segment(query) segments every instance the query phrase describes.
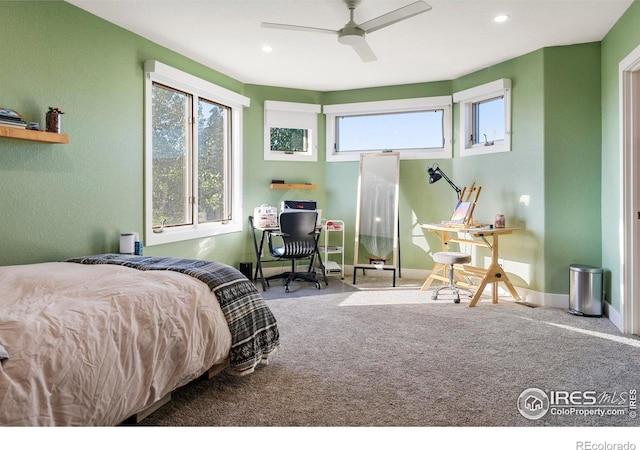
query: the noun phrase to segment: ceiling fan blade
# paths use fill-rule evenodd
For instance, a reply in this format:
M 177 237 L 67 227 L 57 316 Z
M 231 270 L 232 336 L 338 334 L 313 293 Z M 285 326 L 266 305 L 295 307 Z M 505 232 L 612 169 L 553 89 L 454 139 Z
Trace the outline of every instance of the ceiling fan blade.
M 288 30 L 298 31 L 315 32 L 333 34 L 337 34 L 338 30 L 333 30 L 327 29 L 310 27 L 294 25 L 282 24 L 276 23 L 262 22 L 261 25 L 264 28 L 268 28 Z
M 360 43 L 354 44 L 352 46 L 363 62 L 369 62 L 377 60 L 376 56 L 363 38 Z
M 421 0 L 400 8 L 378 17 L 358 25 L 358 27 L 368 33 L 372 32 L 419 14 L 430 10 L 433 8 L 423 1 Z

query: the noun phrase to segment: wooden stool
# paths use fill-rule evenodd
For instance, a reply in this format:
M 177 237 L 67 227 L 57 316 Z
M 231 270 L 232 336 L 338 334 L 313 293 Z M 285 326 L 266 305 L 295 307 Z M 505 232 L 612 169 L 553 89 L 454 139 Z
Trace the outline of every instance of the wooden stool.
M 437 252 L 432 255 L 433 260 L 438 263 L 449 265 L 449 285 L 441 287 L 434 292 L 432 296 L 432 300 L 437 300 L 440 292 L 444 290 L 451 290 L 456 296 L 454 299 L 454 303 L 460 303 L 460 295 L 459 290 L 468 291 L 465 289 L 460 289 L 454 285 L 454 264 L 463 264 L 471 262 L 471 255 L 459 252 Z

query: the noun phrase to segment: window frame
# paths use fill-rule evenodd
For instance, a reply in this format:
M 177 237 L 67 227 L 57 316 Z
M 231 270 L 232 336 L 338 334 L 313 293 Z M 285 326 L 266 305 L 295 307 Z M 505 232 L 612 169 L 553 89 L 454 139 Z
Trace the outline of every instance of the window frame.
M 439 148 L 415 149 L 399 149 L 400 160 L 417 159 L 450 159 L 452 155 L 452 122 L 451 118 L 452 102 L 452 96 L 441 96 L 379 101 L 342 104 L 328 105 L 323 106 L 323 111 L 326 116 L 326 162 L 349 161 L 359 161 L 361 153 L 377 153 L 381 150 L 363 151 L 354 151 L 340 152 L 336 150 L 336 119 L 340 116 L 354 116 L 438 110 L 443 109 L 443 147 Z M 388 149 L 394 151 L 397 149 Z
M 511 151 L 511 79 L 500 79 L 468 89 L 454 93 L 453 98 L 454 103 L 459 103 L 459 130 L 460 156 L 472 156 L 507 152 Z M 475 144 L 471 138 L 475 126 L 473 109 L 475 104 L 494 99 L 500 97 L 504 97 L 504 140 L 496 141 L 490 145 L 486 145 L 482 142 Z
M 145 133 L 144 154 L 144 171 L 145 175 L 144 188 L 144 227 L 145 245 L 150 246 L 208 237 L 242 231 L 244 224 L 242 210 L 242 156 L 243 108 L 250 106 L 250 99 L 234 92 L 157 61 L 145 61 L 144 114 Z M 231 163 L 229 169 L 231 180 L 231 219 L 227 221 L 198 223 L 198 214 L 194 214 L 193 224 L 166 228 L 161 232 L 153 232 L 152 178 L 153 169 L 152 134 L 152 92 L 154 82 L 175 89 L 193 96 L 195 103 L 200 98 L 217 103 L 229 108 L 231 122 L 229 140 Z M 198 128 L 197 119 L 191 123 L 193 142 L 190 152 L 195 158 L 192 176 L 197 181 Z M 193 203 L 194 212 L 198 211 L 197 203 Z
M 321 111 L 320 105 L 306 103 L 284 102 L 279 101 L 265 100 L 264 105 L 264 161 L 299 161 L 316 162 L 318 157 L 318 115 Z M 308 131 L 309 150 L 304 152 L 287 152 L 279 150 L 275 151 L 271 151 L 271 128 L 278 128 L 301 129 Z

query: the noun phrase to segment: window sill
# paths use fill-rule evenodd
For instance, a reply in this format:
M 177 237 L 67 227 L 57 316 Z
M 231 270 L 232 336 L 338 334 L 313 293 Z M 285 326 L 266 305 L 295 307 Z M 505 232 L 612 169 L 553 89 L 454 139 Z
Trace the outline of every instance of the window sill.
M 481 144 L 475 145 L 471 147 L 461 149 L 460 154 L 461 157 L 470 156 L 474 156 L 492 154 L 497 153 L 510 152 L 510 142 L 502 142 L 500 143 L 496 143 L 493 145 L 485 146 L 487 145 Z
M 243 228 L 241 224 L 232 222 L 227 224 L 217 224 L 209 226 L 204 226 L 197 229 L 193 227 L 167 228 L 163 232 L 157 233 L 152 230 L 146 230 L 145 237 L 145 246 L 150 246 L 159 245 L 196 239 L 208 238 L 237 232 L 241 232 Z

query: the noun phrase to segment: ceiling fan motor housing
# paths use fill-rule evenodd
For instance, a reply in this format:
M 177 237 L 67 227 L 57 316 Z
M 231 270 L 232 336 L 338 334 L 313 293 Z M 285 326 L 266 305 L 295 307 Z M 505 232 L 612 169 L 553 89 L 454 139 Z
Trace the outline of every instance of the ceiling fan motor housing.
M 364 40 L 365 34 L 364 30 L 357 27 L 345 27 L 339 31 L 338 40 L 340 43 L 348 45 L 357 45 Z

